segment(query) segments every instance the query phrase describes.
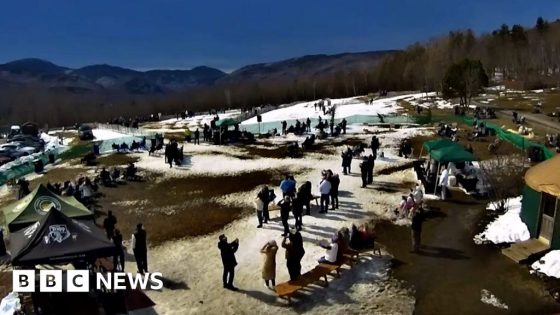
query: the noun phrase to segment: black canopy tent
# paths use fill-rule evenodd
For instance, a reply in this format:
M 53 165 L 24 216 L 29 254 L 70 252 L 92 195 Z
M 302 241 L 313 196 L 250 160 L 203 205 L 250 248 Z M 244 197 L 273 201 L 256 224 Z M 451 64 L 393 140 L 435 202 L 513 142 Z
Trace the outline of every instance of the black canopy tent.
M 54 208 L 53 208 L 39 221 L 32 225 L 10 235 L 10 249 L 13 266 L 26 266 L 38 264 L 63 264 L 78 261 L 92 261 L 99 257 L 108 257 L 114 254 L 115 246 L 97 226 L 89 221 L 80 221 L 70 218 Z

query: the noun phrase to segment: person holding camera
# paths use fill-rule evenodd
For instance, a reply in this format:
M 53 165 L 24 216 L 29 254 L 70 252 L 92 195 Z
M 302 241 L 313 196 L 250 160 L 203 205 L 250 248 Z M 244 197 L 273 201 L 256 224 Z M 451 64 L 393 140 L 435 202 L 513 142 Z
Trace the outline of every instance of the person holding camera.
M 220 249 L 223 266 L 223 287 L 230 290 L 235 291 L 239 290 L 233 286 L 234 277 L 235 273 L 235 269 L 237 262 L 235 257 L 235 253 L 238 249 L 239 245 L 239 240 L 237 239 L 230 243 L 227 242 L 227 238 L 223 233 L 219 238 L 218 248 Z

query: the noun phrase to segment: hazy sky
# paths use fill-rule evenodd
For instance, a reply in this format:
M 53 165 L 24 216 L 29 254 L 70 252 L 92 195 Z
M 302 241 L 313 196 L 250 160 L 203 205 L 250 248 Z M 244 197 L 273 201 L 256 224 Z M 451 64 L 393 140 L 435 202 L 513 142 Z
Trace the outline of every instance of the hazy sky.
M 199 65 L 206 65 L 230 71 L 245 64 L 274 61 L 307 54 L 334 53 L 403 48 L 416 41 L 423 41 L 456 29 L 471 28 L 478 32 L 487 32 L 497 28 L 503 23 L 512 24 L 516 23 L 532 26 L 539 15 L 553 21 L 560 17 L 560 0 L 302 0 L 269 1 L 265 0 L 61 0 L 2 0 L 0 14 L 0 63 L 27 57 L 43 58 L 64 66 L 77 67 L 92 64 L 105 63 L 138 69 L 169 68 L 189 68 Z

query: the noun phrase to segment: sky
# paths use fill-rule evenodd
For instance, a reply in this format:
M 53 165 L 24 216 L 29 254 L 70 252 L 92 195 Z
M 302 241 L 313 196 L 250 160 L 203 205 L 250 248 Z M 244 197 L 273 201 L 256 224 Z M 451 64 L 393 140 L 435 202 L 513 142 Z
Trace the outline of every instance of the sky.
M 31 57 L 45 59 L 60 65 L 75 68 L 93 64 L 108 64 L 140 70 L 157 69 L 187 69 L 202 65 L 218 68 L 228 72 L 248 64 L 274 61 L 311 54 L 326 54 L 403 48 L 417 41 L 425 41 L 453 30 L 470 28 L 478 33 L 496 30 L 502 23 L 532 26 L 540 15 L 549 20 L 560 18 L 560 0 L 306 0 L 205 0 L 201 1 L 179 0 L 20 0 L 16 1 L 0 0 L 0 63 Z

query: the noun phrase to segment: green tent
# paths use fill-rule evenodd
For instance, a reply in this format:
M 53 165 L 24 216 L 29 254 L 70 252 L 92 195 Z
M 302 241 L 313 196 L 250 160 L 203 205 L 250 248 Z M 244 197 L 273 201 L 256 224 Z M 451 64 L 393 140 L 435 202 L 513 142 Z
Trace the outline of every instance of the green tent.
M 430 153 L 431 158 L 439 162 L 459 162 L 472 161 L 476 161 L 477 159 L 473 154 L 466 150 L 463 146 L 457 144 L 453 146 L 448 146 L 437 149 L 432 150 Z
M 88 209 L 73 197 L 62 197 L 55 194 L 41 184 L 34 191 L 22 199 L 3 209 L 6 223 L 10 232 L 15 231 L 34 223 L 38 221 L 53 207 L 59 210 L 69 217 L 82 219 L 93 218 L 93 212 Z
M 442 138 L 440 139 L 435 139 L 427 141 L 423 144 L 423 148 L 427 150 L 427 152 L 432 152 L 430 151 L 434 150 L 450 146 L 460 146 L 460 145 L 450 139 L 446 138 Z
M 235 119 L 229 118 L 224 118 L 226 119 L 221 119 L 217 121 L 216 122 L 216 126 L 219 127 L 226 127 L 233 126 L 239 123 Z

